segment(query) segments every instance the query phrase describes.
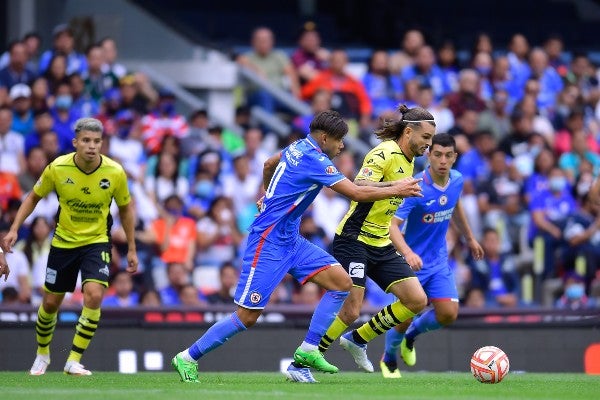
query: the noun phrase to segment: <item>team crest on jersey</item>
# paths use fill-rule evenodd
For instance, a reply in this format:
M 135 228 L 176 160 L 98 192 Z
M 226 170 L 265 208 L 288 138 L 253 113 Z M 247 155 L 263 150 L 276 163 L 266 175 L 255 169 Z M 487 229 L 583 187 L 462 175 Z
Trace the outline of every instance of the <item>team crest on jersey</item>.
M 99 183 L 100 188 L 103 189 L 108 189 L 110 186 L 110 181 L 108 179 L 104 178 Z
M 425 223 L 433 223 L 434 221 L 434 215 L 430 213 L 426 214 L 424 214 L 422 220 Z
M 366 167 L 362 169 L 361 174 L 362 176 L 367 177 L 367 178 L 372 176 L 373 174 L 373 170 L 367 167 Z
M 448 197 L 446 195 L 442 195 L 439 199 L 439 201 L 438 199 L 440 205 L 443 206 L 447 204 L 448 202 Z
M 338 173 L 338 171 L 334 166 L 330 165 L 328 166 L 327 166 L 326 170 L 325 170 L 327 174 L 331 174 L 330 175 Z
M 259 292 L 253 292 L 252 294 L 251 292 L 250 299 L 251 303 L 256 304 L 260 302 L 262 297 Z

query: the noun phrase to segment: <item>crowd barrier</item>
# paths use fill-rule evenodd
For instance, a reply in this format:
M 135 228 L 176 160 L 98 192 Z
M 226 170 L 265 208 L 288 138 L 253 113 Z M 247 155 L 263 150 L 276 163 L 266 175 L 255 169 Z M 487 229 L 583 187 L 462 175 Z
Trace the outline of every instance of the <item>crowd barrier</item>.
M 487 344 L 501 347 L 509 356 L 512 372 L 585 372 L 600 375 L 600 310 L 565 311 L 548 309 L 480 310 L 462 309 L 458 320 L 451 327 L 420 336 L 417 342 L 418 362 L 415 367 L 401 369 L 411 371 L 468 371 L 470 356 L 478 348 Z M 104 309 L 99 328 L 83 360 L 86 366 L 95 371 L 119 371 L 125 373 L 170 370 L 170 357 L 190 345 L 216 320 L 224 317 L 234 309 L 228 305 L 199 309 Z M 288 365 L 290 357 L 303 338 L 313 309 L 284 306 L 274 306 L 268 308 L 255 327 L 233 338 L 223 347 L 205 356 L 200 363 L 199 371 L 277 371 Z M 37 310 L 33 308 L 0 308 L 0 370 L 27 370 L 33 360 L 36 346 L 34 327 Z M 59 312 L 59 320 L 51 347 L 52 364 L 48 369 L 60 371 L 69 352 L 79 311 L 69 309 Z M 334 344 L 326 355 L 329 361 L 339 366 L 342 371 L 355 371 L 356 367 L 349 354 Z M 378 361 L 382 353 L 383 340 L 380 336 L 369 344 L 368 352 L 372 361 Z M 364 310 L 360 320 L 366 321 L 374 310 Z

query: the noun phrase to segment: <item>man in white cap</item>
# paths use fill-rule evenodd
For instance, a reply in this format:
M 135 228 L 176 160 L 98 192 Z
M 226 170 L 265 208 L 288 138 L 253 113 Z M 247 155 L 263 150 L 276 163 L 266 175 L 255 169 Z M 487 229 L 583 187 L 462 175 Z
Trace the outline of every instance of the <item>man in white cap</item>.
M 16 132 L 24 136 L 34 130 L 34 126 L 33 113 L 31 109 L 31 90 L 29 86 L 22 83 L 20 83 L 13 86 L 10 90 L 9 97 L 13 112 L 13 120 L 11 129 Z

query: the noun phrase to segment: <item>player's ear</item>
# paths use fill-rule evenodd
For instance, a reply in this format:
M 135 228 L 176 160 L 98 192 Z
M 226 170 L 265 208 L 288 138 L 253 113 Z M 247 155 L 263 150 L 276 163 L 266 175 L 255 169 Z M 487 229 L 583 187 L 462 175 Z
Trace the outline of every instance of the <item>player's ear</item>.
M 75 149 L 76 147 L 77 137 L 76 139 L 76 137 L 72 139 L 72 144 Z

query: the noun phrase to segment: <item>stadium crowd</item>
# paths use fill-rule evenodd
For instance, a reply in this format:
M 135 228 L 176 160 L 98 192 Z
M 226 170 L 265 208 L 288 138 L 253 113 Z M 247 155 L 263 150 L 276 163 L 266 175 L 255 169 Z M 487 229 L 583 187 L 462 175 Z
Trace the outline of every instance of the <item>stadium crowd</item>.
M 451 41 L 432 48 L 420 30 L 407 30 L 398 51 L 374 50 L 362 74 L 350 68 L 346 50 L 323 48 L 317 27 L 307 23 L 292 54 L 276 49 L 274 32 L 263 26 L 252 33 L 251 50 L 235 60 L 312 107 L 313 113 L 334 108 L 350 121 L 350 134 L 372 147 L 377 143 L 372 131 L 385 119 L 394 118 L 398 104 L 424 107 L 434 115 L 438 130 L 455 136 L 460 151 L 456 167 L 465 178 L 463 202 L 470 224 L 487 253 L 483 260 L 472 260 L 453 228 L 446 239 L 463 304 L 472 308 L 547 305 L 573 309 L 600 306 L 600 200 L 588 194 L 600 171 L 600 72 L 586 54 L 569 54 L 559 36 L 551 36 L 538 47 L 532 47 L 525 36 L 516 33 L 506 47 L 498 47 L 486 33 L 477 36 L 467 62 L 461 62 Z M 312 115 L 294 116 L 262 88 L 244 84 L 245 102 L 236 108 L 234 127 L 215 126 L 205 110 L 196 110 L 186 117 L 177 112 L 175 95 L 166 88 L 156 88 L 143 74 L 129 71 L 118 62 L 117 44 L 107 37 L 79 52 L 69 25 L 55 27 L 51 47 L 43 51 L 40 36 L 34 32 L 9 44 L 0 58 L 0 235 L 7 231 L 21 202 L 51 160 L 72 150 L 73 124 L 79 117 L 97 117 L 105 127 L 104 153 L 121 163 L 127 172 L 137 214 L 136 237 L 141 272 L 131 277 L 126 271 L 126 240 L 115 209 L 112 229 L 113 249 L 110 291 L 103 304 L 118 307 L 231 303 L 239 272 L 241 248 L 245 245 L 246 230 L 256 214 L 256 202 L 262 195 L 262 167 L 265 160 L 283 146 L 306 134 Z M 16 251 L 6 255 L 12 272 L 7 282 L 0 282 L 2 304 L 40 304 L 57 200 L 51 196 L 40 203 L 22 231 Z M 301 222 L 301 234 L 328 250 L 336 227 L 348 207 L 348 202 L 326 187 Z M 271 303 L 316 305 L 321 294 L 316 284 L 299 285 L 287 278 L 274 293 Z M 282 140 L 251 120 L 249 109 L 253 104 L 283 116 L 293 126 L 292 135 Z M 348 149 L 334 163 L 350 179 L 354 179 L 359 158 Z M 367 289 L 367 302 L 376 307 L 388 303 L 375 285 Z M 543 296 L 532 298 L 531 280 L 540 280 Z M 81 305 L 81 294 L 77 291 L 65 301 Z M 424 168 L 424 157 L 417 160 L 417 170 Z

